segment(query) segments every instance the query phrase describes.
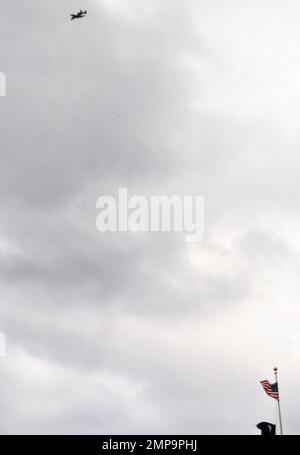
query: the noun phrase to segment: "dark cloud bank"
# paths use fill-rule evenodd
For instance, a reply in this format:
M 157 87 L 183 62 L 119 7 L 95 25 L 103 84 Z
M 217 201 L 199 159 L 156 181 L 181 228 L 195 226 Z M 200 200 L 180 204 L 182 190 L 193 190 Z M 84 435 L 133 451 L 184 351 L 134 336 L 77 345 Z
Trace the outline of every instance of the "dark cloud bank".
M 222 433 L 255 434 L 257 421 L 276 419 L 276 409 L 259 388 L 258 380 L 270 376 L 274 363 L 279 365 L 282 377 L 283 412 L 288 433 L 299 433 L 300 420 L 296 378 L 299 373 L 299 254 L 300 246 L 298 204 L 299 137 L 296 120 L 300 105 L 295 81 L 300 72 L 300 56 L 295 44 L 300 35 L 294 19 L 300 14 L 297 2 L 247 2 L 242 8 L 237 1 L 190 1 L 188 6 L 181 1 L 87 0 L 83 7 L 90 12 L 85 21 L 70 23 L 67 16 L 83 5 L 73 1 L 10 1 L 3 5 L 0 20 L 1 70 L 8 77 L 7 97 L 0 99 L 1 124 L 0 211 L 0 329 L 7 337 L 7 357 L 0 358 L 0 433 Z M 102 194 L 114 194 L 123 185 L 133 194 L 197 194 L 205 196 L 205 237 L 202 243 L 188 245 L 181 234 L 153 233 L 99 233 L 95 228 L 97 198 Z M 282 16 L 280 45 L 275 36 Z M 267 26 L 260 18 L 273 11 Z

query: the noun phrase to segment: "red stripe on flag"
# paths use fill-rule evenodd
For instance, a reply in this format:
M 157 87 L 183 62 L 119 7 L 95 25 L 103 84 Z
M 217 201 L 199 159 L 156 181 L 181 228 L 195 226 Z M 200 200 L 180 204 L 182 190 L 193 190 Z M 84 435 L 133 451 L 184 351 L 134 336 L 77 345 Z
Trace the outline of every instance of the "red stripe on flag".
M 279 398 L 279 393 L 277 392 L 273 392 L 272 389 L 270 382 L 268 380 L 264 380 L 259 382 L 261 383 L 261 384 L 266 393 L 271 397 L 278 400 Z

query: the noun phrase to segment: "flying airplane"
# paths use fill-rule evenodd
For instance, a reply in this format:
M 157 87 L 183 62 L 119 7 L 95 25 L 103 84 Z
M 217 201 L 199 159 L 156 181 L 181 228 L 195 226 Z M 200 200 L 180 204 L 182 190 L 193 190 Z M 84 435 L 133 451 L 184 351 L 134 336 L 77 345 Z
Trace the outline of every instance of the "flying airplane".
M 85 11 L 79 10 L 81 11 L 76 14 L 71 14 L 71 20 L 78 19 L 85 17 L 87 15 L 87 11 Z

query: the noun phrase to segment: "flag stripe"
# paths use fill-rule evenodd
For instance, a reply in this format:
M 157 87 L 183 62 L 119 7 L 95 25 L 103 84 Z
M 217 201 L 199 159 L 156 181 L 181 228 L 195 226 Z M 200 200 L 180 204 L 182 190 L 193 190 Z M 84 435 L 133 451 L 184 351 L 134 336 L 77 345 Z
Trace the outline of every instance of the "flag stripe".
M 275 399 L 279 400 L 278 386 L 277 383 L 271 384 L 270 383 L 268 380 L 267 380 L 260 381 L 261 384 L 266 393 L 271 397 Z

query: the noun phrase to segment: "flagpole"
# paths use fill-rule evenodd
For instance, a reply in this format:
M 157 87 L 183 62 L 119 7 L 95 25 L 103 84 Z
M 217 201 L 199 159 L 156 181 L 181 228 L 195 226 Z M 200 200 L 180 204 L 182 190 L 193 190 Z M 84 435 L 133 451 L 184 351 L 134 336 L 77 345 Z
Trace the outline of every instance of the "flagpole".
M 278 392 L 278 401 L 277 399 L 278 407 L 279 420 L 280 428 L 280 434 L 283 435 L 282 417 L 281 414 L 280 401 L 279 388 L 277 375 L 278 371 L 278 368 L 274 367 L 273 370 L 274 370 L 275 378 L 277 384 Z

